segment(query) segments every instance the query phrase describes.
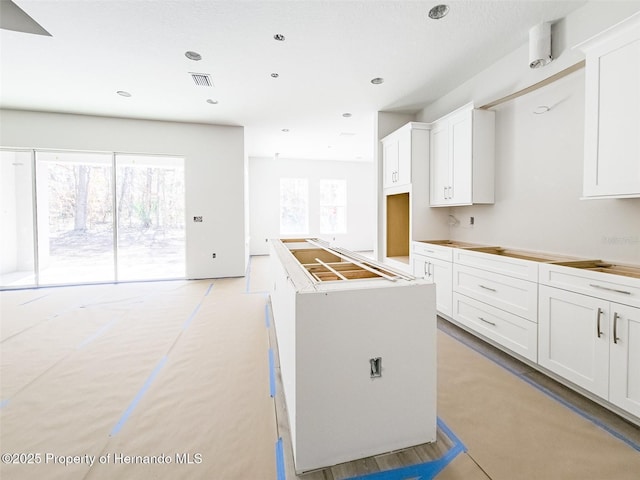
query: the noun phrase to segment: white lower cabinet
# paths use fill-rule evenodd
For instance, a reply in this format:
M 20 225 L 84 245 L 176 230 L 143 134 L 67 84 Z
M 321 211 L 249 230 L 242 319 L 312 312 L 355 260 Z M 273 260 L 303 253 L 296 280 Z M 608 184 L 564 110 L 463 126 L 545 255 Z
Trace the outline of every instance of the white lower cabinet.
M 612 333 L 615 337 L 610 346 L 610 380 L 609 401 L 614 404 L 635 415 L 640 417 L 640 308 L 636 308 L 618 304 L 612 304 Z
M 428 280 L 436 284 L 436 309 L 438 313 L 451 317 L 452 313 L 452 276 L 453 274 L 452 263 L 443 260 L 414 253 L 412 258 L 412 270 L 414 276 Z
M 538 361 L 540 365 L 636 416 L 640 417 L 640 309 L 581 294 L 547 286 L 539 285 L 539 342 Z
M 494 341 L 525 358 L 535 362 L 537 355 L 537 324 L 518 316 L 458 293 L 453 293 L 453 319 L 478 333 Z
M 537 321 L 537 307 L 538 299 L 536 283 L 463 265 L 454 264 L 454 290 L 460 293 L 522 317 L 533 322 Z
M 537 277 L 537 265 L 533 262 L 475 251 L 455 250 L 453 266 L 453 311 L 452 318 L 469 329 L 480 334 L 512 352 L 534 362 L 537 360 L 537 283 L 525 279 Z M 477 269 L 475 265 L 483 267 Z

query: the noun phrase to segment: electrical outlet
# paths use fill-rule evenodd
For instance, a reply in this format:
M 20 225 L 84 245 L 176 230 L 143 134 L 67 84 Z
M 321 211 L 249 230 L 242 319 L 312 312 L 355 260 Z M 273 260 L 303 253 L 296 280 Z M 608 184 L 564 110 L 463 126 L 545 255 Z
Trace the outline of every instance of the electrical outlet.
M 381 365 L 382 359 L 381 357 L 375 357 L 370 359 L 369 358 L 370 366 L 370 378 L 372 378 L 381 377 L 382 363 Z
M 212 258 L 216 259 L 214 258 L 216 258 L 216 253 L 212 253 Z
M 472 215 L 469 219 L 469 225 L 473 226 L 475 223 L 475 219 Z
M 193 219 L 194 222 L 203 222 L 203 217 L 201 216 L 194 216 Z

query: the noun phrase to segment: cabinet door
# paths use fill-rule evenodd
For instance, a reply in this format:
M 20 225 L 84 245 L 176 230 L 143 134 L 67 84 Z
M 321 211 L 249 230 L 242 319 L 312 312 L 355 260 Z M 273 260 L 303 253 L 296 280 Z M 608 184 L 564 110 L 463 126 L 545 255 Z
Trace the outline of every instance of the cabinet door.
M 635 26 L 601 43 L 587 51 L 586 85 L 584 196 L 640 196 L 640 16 Z
M 449 120 L 449 178 L 450 185 L 448 202 L 451 204 L 472 204 L 472 111 L 468 110 L 456 115 Z
M 452 263 L 437 259 L 431 258 L 427 261 L 431 264 L 427 266 L 427 270 L 430 272 L 432 280 L 436 285 L 436 310 L 440 313 L 450 317 L 452 316 L 452 295 L 453 267 Z
M 603 398 L 608 398 L 609 362 L 609 346 L 608 303 L 599 299 L 541 285 L 539 289 L 539 344 L 538 361 L 540 365 Z
M 448 137 L 448 122 L 438 122 L 431 131 L 430 171 L 431 180 L 430 185 L 430 202 L 431 206 L 447 205 L 449 193 L 449 163 L 448 152 L 449 148 Z
M 383 185 L 384 188 L 395 186 L 398 178 L 399 160 L 399 139 L 397 135 L 392 136 L 394 137 L 387 138 L 383 144 L 383 168 L 384 172 Z
M 416 254 L 412 254 L 412 272 L 415 277 L 427 279 L 427 280 L 431 279 L 429 268 L 429 259 L 428 257 Z
M 610 402 L 616 405 L 636 416 L 640 417 L 640 309 L 613 303 L 611 309 L 610 377 Z

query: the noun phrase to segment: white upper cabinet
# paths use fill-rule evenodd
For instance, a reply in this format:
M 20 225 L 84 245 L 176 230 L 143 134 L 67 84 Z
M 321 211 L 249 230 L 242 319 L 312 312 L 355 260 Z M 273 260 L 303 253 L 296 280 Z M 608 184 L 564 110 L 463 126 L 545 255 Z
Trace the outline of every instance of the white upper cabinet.
M 586 54 L 585 89 L 585 155 L 583 196 L 592 198 L 631 197 L 640 197 L 640 12 L 578 46 Z
M 383 153 L 383 188 L 396 187 L 410 184 L 412 181 L 412 161 L 428 162 L 428 152 L 423 151 L 420 147 L 424 142 L 418 142 L 415 135 L 428 136 L 428 125 L 416 122 L 410 122 L 385 137 L 381 140 Z
M 434 122 L 431 132 L 430 170 L 431 187 L 430 192 L 430 206 L 470 205 L 476 203 L 490 204 L 494 202 L 494 155 L 495 145 L 494 130 L 495 120 L 493 111 L 474 109 L 471 103 Z

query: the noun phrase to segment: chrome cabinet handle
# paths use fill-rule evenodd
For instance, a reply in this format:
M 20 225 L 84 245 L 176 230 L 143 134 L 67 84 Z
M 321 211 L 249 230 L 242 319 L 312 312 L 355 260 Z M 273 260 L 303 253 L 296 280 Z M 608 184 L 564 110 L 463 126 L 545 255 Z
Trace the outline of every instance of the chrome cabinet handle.
M 447 186 L 443 187 L 443 198 L 446 199 L 447 199 L 447 187 L 445 187 Z
M 498 291 L 497 290 L 480 284 L 478 284 L 479 287 L 484 289 L 487 290 L 494 292 Z
M 492 322 L 481 317 L 478 317 L 480 321 L 481 320 L 483 322 L 493 326 L 496 326 L 496 323 Z
M 428 262 L 425 261 L 423 265 L 424 267 L 424 276 L 427 277 L 428 275 Z
M 590 284 L 588 285 L 594 288 L 605 290 L 614 292 L 629 295 L 633 294 L 629 291 L 620 290 L 595 284 Z
M 598 308 L 597 313 L 597 337 L 600 338 L 602 334 L 601 329 L 601 317 L 603 313 L 603 310 L 600 308 Z
M 620 317 L 620 315 L 616 312 L 615 311 L 613 318 L 613 340 L 614 344 L 617 344 L 619 339 L 617 335 L 617 321 Z

